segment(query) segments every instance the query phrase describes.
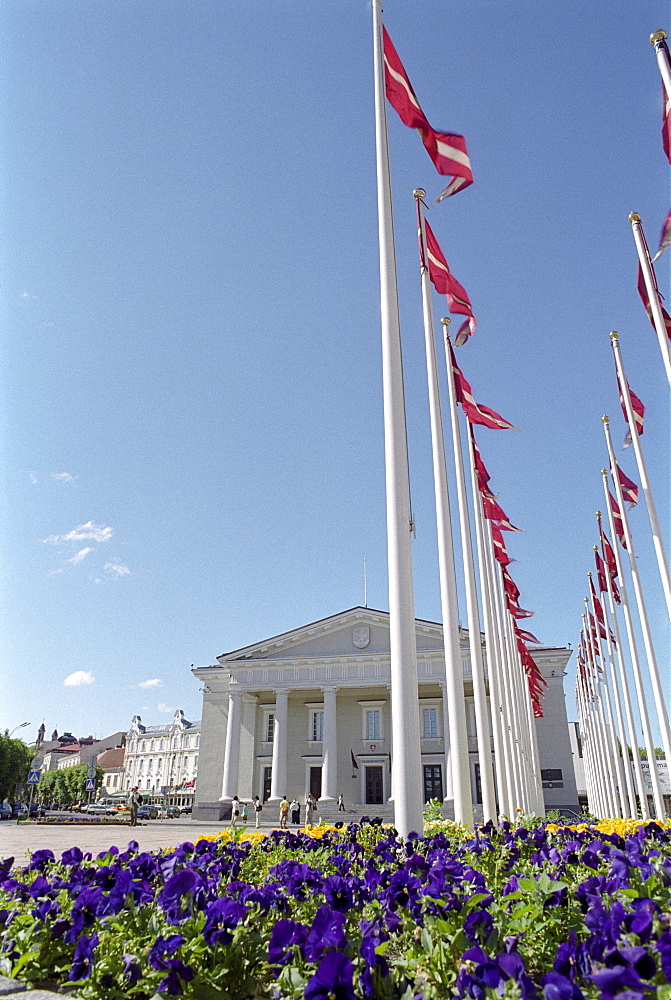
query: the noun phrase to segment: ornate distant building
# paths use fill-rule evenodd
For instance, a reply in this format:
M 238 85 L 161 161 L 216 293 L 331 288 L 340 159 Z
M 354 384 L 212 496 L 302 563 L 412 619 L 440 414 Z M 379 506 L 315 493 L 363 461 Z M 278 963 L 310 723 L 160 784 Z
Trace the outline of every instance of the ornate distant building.
M 333 814 L 334 802 L 342 791 L 347 807 L 372 814 L 391 814 L 391 775 L 393 764 L 390 706 L 390 642 L 388 613 L 358 607 L 217 657 L 217 664 L 192 670 L 203 686 L 202 734 L 194 819 L 218 820 L 225 814 L 234 795 L 246 800 L 257 794 L 264 800 L 277 801 L 285 794 L 303 801 L 309 790 L 317 797 L 323 815 Z M 423 798 L 451 799 L 450 774 L 445 761 L 449 752 L 442 625 L 418 619 L 416 623 Z M 532 654 L 547 683 L 543 717 L 536 722 L 545 806 L 577 809 L 578 804 L 562 681 L 571 650 L 563 648 L 537 647 Z M 462 629 L 461 644 L 473 796 L 477 803 L 481 798 L 468 634 Z
M 124 785 L 126 792 L 136 785 L 141 792 L 160 794 L 164 788 L 170 796 L 180 792 L 180 805 L 193 798 L 199 755 L 201 721 L 191 722 L 186 719 L 182 710 L 176 710 L 172 722 L 156 726 L 145 726 L 139 715 L 133 717 L 131 727 L 126 735 L 126 745 L 124 765 Z

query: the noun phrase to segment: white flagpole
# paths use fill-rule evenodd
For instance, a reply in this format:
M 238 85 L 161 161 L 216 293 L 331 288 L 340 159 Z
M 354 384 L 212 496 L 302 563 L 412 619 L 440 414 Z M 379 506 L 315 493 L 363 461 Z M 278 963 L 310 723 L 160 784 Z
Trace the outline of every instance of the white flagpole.
M 516 735 L 520 767 L 519 771 L 520 779 L 521 801 L 522 807 L 525 813 L 535 811 L 535 800 L 532 800 L 530 780 L 530 767 L 528 749 L 527 733 L 524 718 L 521 713 L 521 707 L 523 700 L 521 685 L 521 665 L 516 643 L 512 633 L 512 618 L 506 605 L 502 571 L 500 567 L 500 573 L 504 610 L 503 614 L 506 639 L 509 651 L 510 672 L 511 682 L 510 688 L 511 698 L 511 719 Z
M 658 30 L 651 34 L 650 39 L 651 44 L 654 46 L 658 64 L 664 85 L 667 102 L 671 100 L 671 68 L 669 65 L 668 54 L 665 46 L 663 43 L 667 36 L 665 30 Z
M 493 546 L 490 522 L 485 518 L 485 528 L 488 541 L 490 576 L 494 612 L 502 665 L 501 681 L 504 722 L 504 735 L 507 746 L 508 780 L 507 784 L 510 810 L 509 817 L 513 820 L 515 810 L 523 807 L 521 775 L 521 761 L 518 732 L 513 723 L 512 667 L 505 626 L 505 611 L 501 593 L 501 577 L 498 564 L 493 555 Z
M 600 623 L 597 615 L 594 591 L 590 588 L 590 599 L 589 603 L 594 621 L 594 632 L 601 659 L 602 667 L 600 682 L 602 684 L 605 697 L 605 707 L 609 722 L 609 740 L 616 780 L 615 789 L 615 806 L 620 809 L 619 816 L 623 818 L 629 818 L 628 802 L 626 795 L 627 787 L 624 764 L 618 745 L 618 738 L 622 749 L 626 744 L 618 695 L 615 699 L 619 710 L 616 716 L 611 695 L 611 685 L 614 678 L 614 672 L 610 636 L 607 628 L 604 623 L 604 629 L 607 635 L 606 639 L 608 656 L 604 656 L 603 648 L 603 641 L 600 634 Z M 592 574 L 588 572 L 588 579 L 592 581 Z M 606 667 L 606 660 L 608 660 L 608 671 Z
M 609 429 L 609 419 L 604 417 L 604 426 L 611 467 L 611 478 L 614 485 L 621 515 L 624 535 L 627 546 L 633 585 L 637 602 L 642 633 L 647 656 L 651 680 L 663 746 L 667 761 L 671 761 L 671 731 L 657 664 L 638 568 L 621 485 L 615 471 L 615 457 Z
M 444 317 L 440 320 L 443 325 L 454 457 L 455 463 L 463 564 L 465 583 L 471 666 L 476 722 L 484 821 L 496 822 L 497 816 L 494 785 L 489 717 L 485 690 L 481 635 L 475 571 L 459 420 L 449 337 L 449 319 Z
M 671 578 L 662 535 L 651 486 L 643 453 L 628 385 L 623 366 L 619 343 L 619 334 L 612 330 L 610 337 L 615 360 L 616 369 L 630 429 L 632 443 L 637 463 L 642 490 L 645 497 L 655 552 L 669 616 L 671 620 Z
M 650 259 L 643 232 L 640 216 L 636 213 L 630 213 L 629 218 L 633 232 L 635 242 L 652 314 L 654 327 L 657 334 L 663 361 L 668 381 L 671 386 L 671 352 L 664 319 L 655 285 L 656 285 L 653 269 L 653 265 Z
M 420 264 L 433 462 L 442 614 L 447 696 L 450 731 L 445 734 L 446 762 L 447 767 L 447 740 L 450 745 L 455 820 L 470 827 L 473 823 L 473 812 L 463 672 L 460 643 L 456 575 L 441 406 L 429 273 L 427 265 L 426 240 L 422 199 L 425 195 L 424 189 L 418 188 L 413 192 L 417 201 L 420 244 L 422 251 Z
M 603 815 L 600 798 L 596 781 L 596 766 L 594 756 L 593 736 L 590 719 L 588 713 L 585 679 L 578 677 L 577 691 L 582 720 L 582 734 L 586 772 L 586 779 L 588 794 L 588 799 L 591 811 L 598 815 Z
M 600 759 L 600 769 L 606 815 L 614 818 L 617 814 L 617 807 L 613 791 L 616 780 L 613 770 L 609 747 L 603 708 L 603 701 L 599 685 L 599 678 L 592 638 L 592 632 L 590 628 L 587 613 L 582 615 L 586 639 L 588 666 L 590 667 L 594 696 L 593 702 L 595 722 L 599 735 L 596 745 L 597 753 Z
M 604 616 L 604 626 L 606 633 L 606 642 L 608 654 L 608 685 L 612 688 L 617 720 L 617 730 L 620 743 L 622 764 L 620 769 L 620 756 L 618 755 L 618 767 L 624 775 L 624 784 L 621 788 L 621 797 L 625 812 L 629 818 L 634 818 L 638 815 L 632 773 L 627 750 L 628 740 L 627 732 L 625 728 L 621 697 L 615 665 L 615 655 L 620 652 L 617 647 L 617 640 L 613 641 L 609 609 L 605 601 L 602 601 Z M 595 622 L 597 619 L 595 601 L 592 599 Z
M 476 539 L 485 636 L 486 654 L 490 696 L 489 700 L 494 746 L 494 758 L 498 796 L 499 814 L 510 815 L 503 735 L 503 711 L 500 679 L 501 669 L 500 653 L 493 612 L 491 586 L 482 504 L 477 475 L 471 425 L 467 433 L 468 443 L 474 516 L 476 531 Z
M 623 611 L 627 632 L 637 696 L 640 720 L 649 761 L 655 761 L 655 749 L 651 730 L 646 698 L 628 596 L 613 513 L 611 508 L 607 477 L 609 473 L 604 469 L 602 475 L 606 504 L 613 543 L 613 551 L 617 567 Z M 650 774 L 656 818 L 661 819 L 665 814 L 662 795 L 656 768 L 650 766 Z M 630 545 L 631 541 L 620 487 L 620 494 L 618 501 L 627 543 L 631 568 L 633 563 Z M 657 673 L 655 655 L 650 642 L 646 641 L 646 635 L 644 629 L 644 642 L 649 669 L 652 675 L 652 666 Z M 612 444 L 608 429 L 608 417 L 603 417 L 609 451 L 612 452 Z M 640 605 L 636 588 L 640 586 L 635 568 L 632 575 L 640 615 Z M 637 740 L 636 746 L 631 748 L 633 753 L 639 753 Z M 650 661 L 650 652 L 652 652 L 652 665 Z M 645 621 L 647 626 L 647 615 Z
M 412 573 L 411 526 L 407 440 L 393 226 L 382 45 L 381 0 L 373 0 L 376 142 L 381 300 L 384 424 L 386 478 L 390 635 L 392 740 L 394 749 L 393 778 L 395 825 L 400 835 L 406 839 L 411 831 L 421 832 L 423 828 L 423 810 L 416 640 Z
M 608 594 L 608 607 L 615 637 L 615 646 L 619 677 L 622 690 L 629 742 L 632 754 L 632 763 L 639 800 L 639 807 L 642 818 L 649 819 L 649 813 L 647 799 L 647 790 L 644 782 L 638 749 L 638 738 L 634 720 L 630 689 L 626 673 L 618 619 L 612 583 L 604 546 L 601 523 L 601 514 L 598 510 L 596 513 L 602 550 L 601 555 L 604 565 Z M 632 800 L 634 811 L 633 816 L 636 817 L 636 801 L 634 796 Z M 627 753 L 627 762 L 629 767 L 629 759 Z M 607 619 L 608 628 L 611 624 Z

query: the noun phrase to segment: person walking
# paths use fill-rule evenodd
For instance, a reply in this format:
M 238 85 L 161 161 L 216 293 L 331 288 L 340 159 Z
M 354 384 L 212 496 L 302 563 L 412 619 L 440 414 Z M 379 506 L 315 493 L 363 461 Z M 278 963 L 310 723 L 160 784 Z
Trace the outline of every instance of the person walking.
M 289 803 L 285 794 L 280 803 L 280 829 L 287 829 L 287 821 L 289 810 Z
M 313 818 L 314 810 L 316 806 L 316 801 L 313 796 L 312 793 L 308 793 L 306 800 L 306 827 L 311 827 L 313 824 Z
M 300 804 L 296 797 L 292 802 L 290 807 L 291 813 L 291 821 L 293 825 L 300 825 Z
M 138 791 L 138 786 L 134 786 L 132 789 L 127 801 L 130 811 L 130 826 L 134 827 L 137 826 L 138 810 L 143 798 Z
M 237 820 L 240 814 L 240 803 L 237 795 L 233 797 L 232 803 L 231 826 L 234 827 L 237 825 Z
M 248 820 L 248 807 L 247 802 L 243 802 L 241 810 L 241 817 L 243 824 L 246 824 Z
M 345 811 L 344 801 L 344 797 L 342 792 L 341 792 L 338 797 L 338 811 Z
M 262 810 L 262 804 L 259 799 L 258 795 L 255 795 L 253 801 L 253 807 L 255 811 L 255 828 L 259 829 L 260 821 L 260 813 Z

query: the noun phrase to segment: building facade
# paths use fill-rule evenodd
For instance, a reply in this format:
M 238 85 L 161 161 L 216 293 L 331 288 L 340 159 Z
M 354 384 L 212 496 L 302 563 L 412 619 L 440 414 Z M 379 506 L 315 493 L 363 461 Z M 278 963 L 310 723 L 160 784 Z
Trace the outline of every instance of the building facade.
M 162 726 L 145 726 L 139 715 L 134 716 L 126 738 L 124 765 L 124 788 L 126 792 L 135 786 L 143 793 L 161 794 L 167 789 L 166 795 L 181 792 L 183 799 L 193 798 L 198 766 L 201 722 L 192 722 L 186 719 L 182 710 L 176 710 L 172 721 Z
M 217 820 L 225 816 L 234 795 L 247 800 L 258 794 L 263 801 L 276 802 L 285 794 L 303 801 L 309 791 L 320 801 L 320 812 L 329 816 L 340 793 L 351 808 L 382 815 L 390 806 L 393 759 L 390 707 L 390 646 L 388 613 L 358 607 L 218 657 L 215 665 L 192 670 L 203 686 L 203 715 L 194 819 Z M 418 619 L 416 623 L 423 797 L 450 800 L 449 741 L 442 625 Z M 547 682 L 543 717 L 536 722 L 546 808 L 578 806 L 562 679 L 570 654 L 569 649 L 540 647 L 532 654 Z M 461 637 L 472 787 L 475 801 L 481 800 L 475 720 L 467 631 Z

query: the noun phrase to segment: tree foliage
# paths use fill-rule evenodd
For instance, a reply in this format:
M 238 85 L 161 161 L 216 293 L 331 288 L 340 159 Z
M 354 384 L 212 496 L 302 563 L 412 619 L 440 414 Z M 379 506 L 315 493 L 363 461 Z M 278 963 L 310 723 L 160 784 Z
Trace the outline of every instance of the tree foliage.
M 16 783 L 24 783 L 27 778 L 33 754 L 32 749 L 19 739 L 12 739 L 9 735 L 9 729 L 0 735 L 0 801 L 14 798 Z
M 88 798 L 86 790 L 86 782 L 88 775 L 88 764 L 79 765 L 43 773 L 37 789 L 39 799 L 44 802 L 55 802 L 59 804 L 82 801 Z M 96 787 L 100 788 L 104 772 L 101 768 L 96 766 Z

